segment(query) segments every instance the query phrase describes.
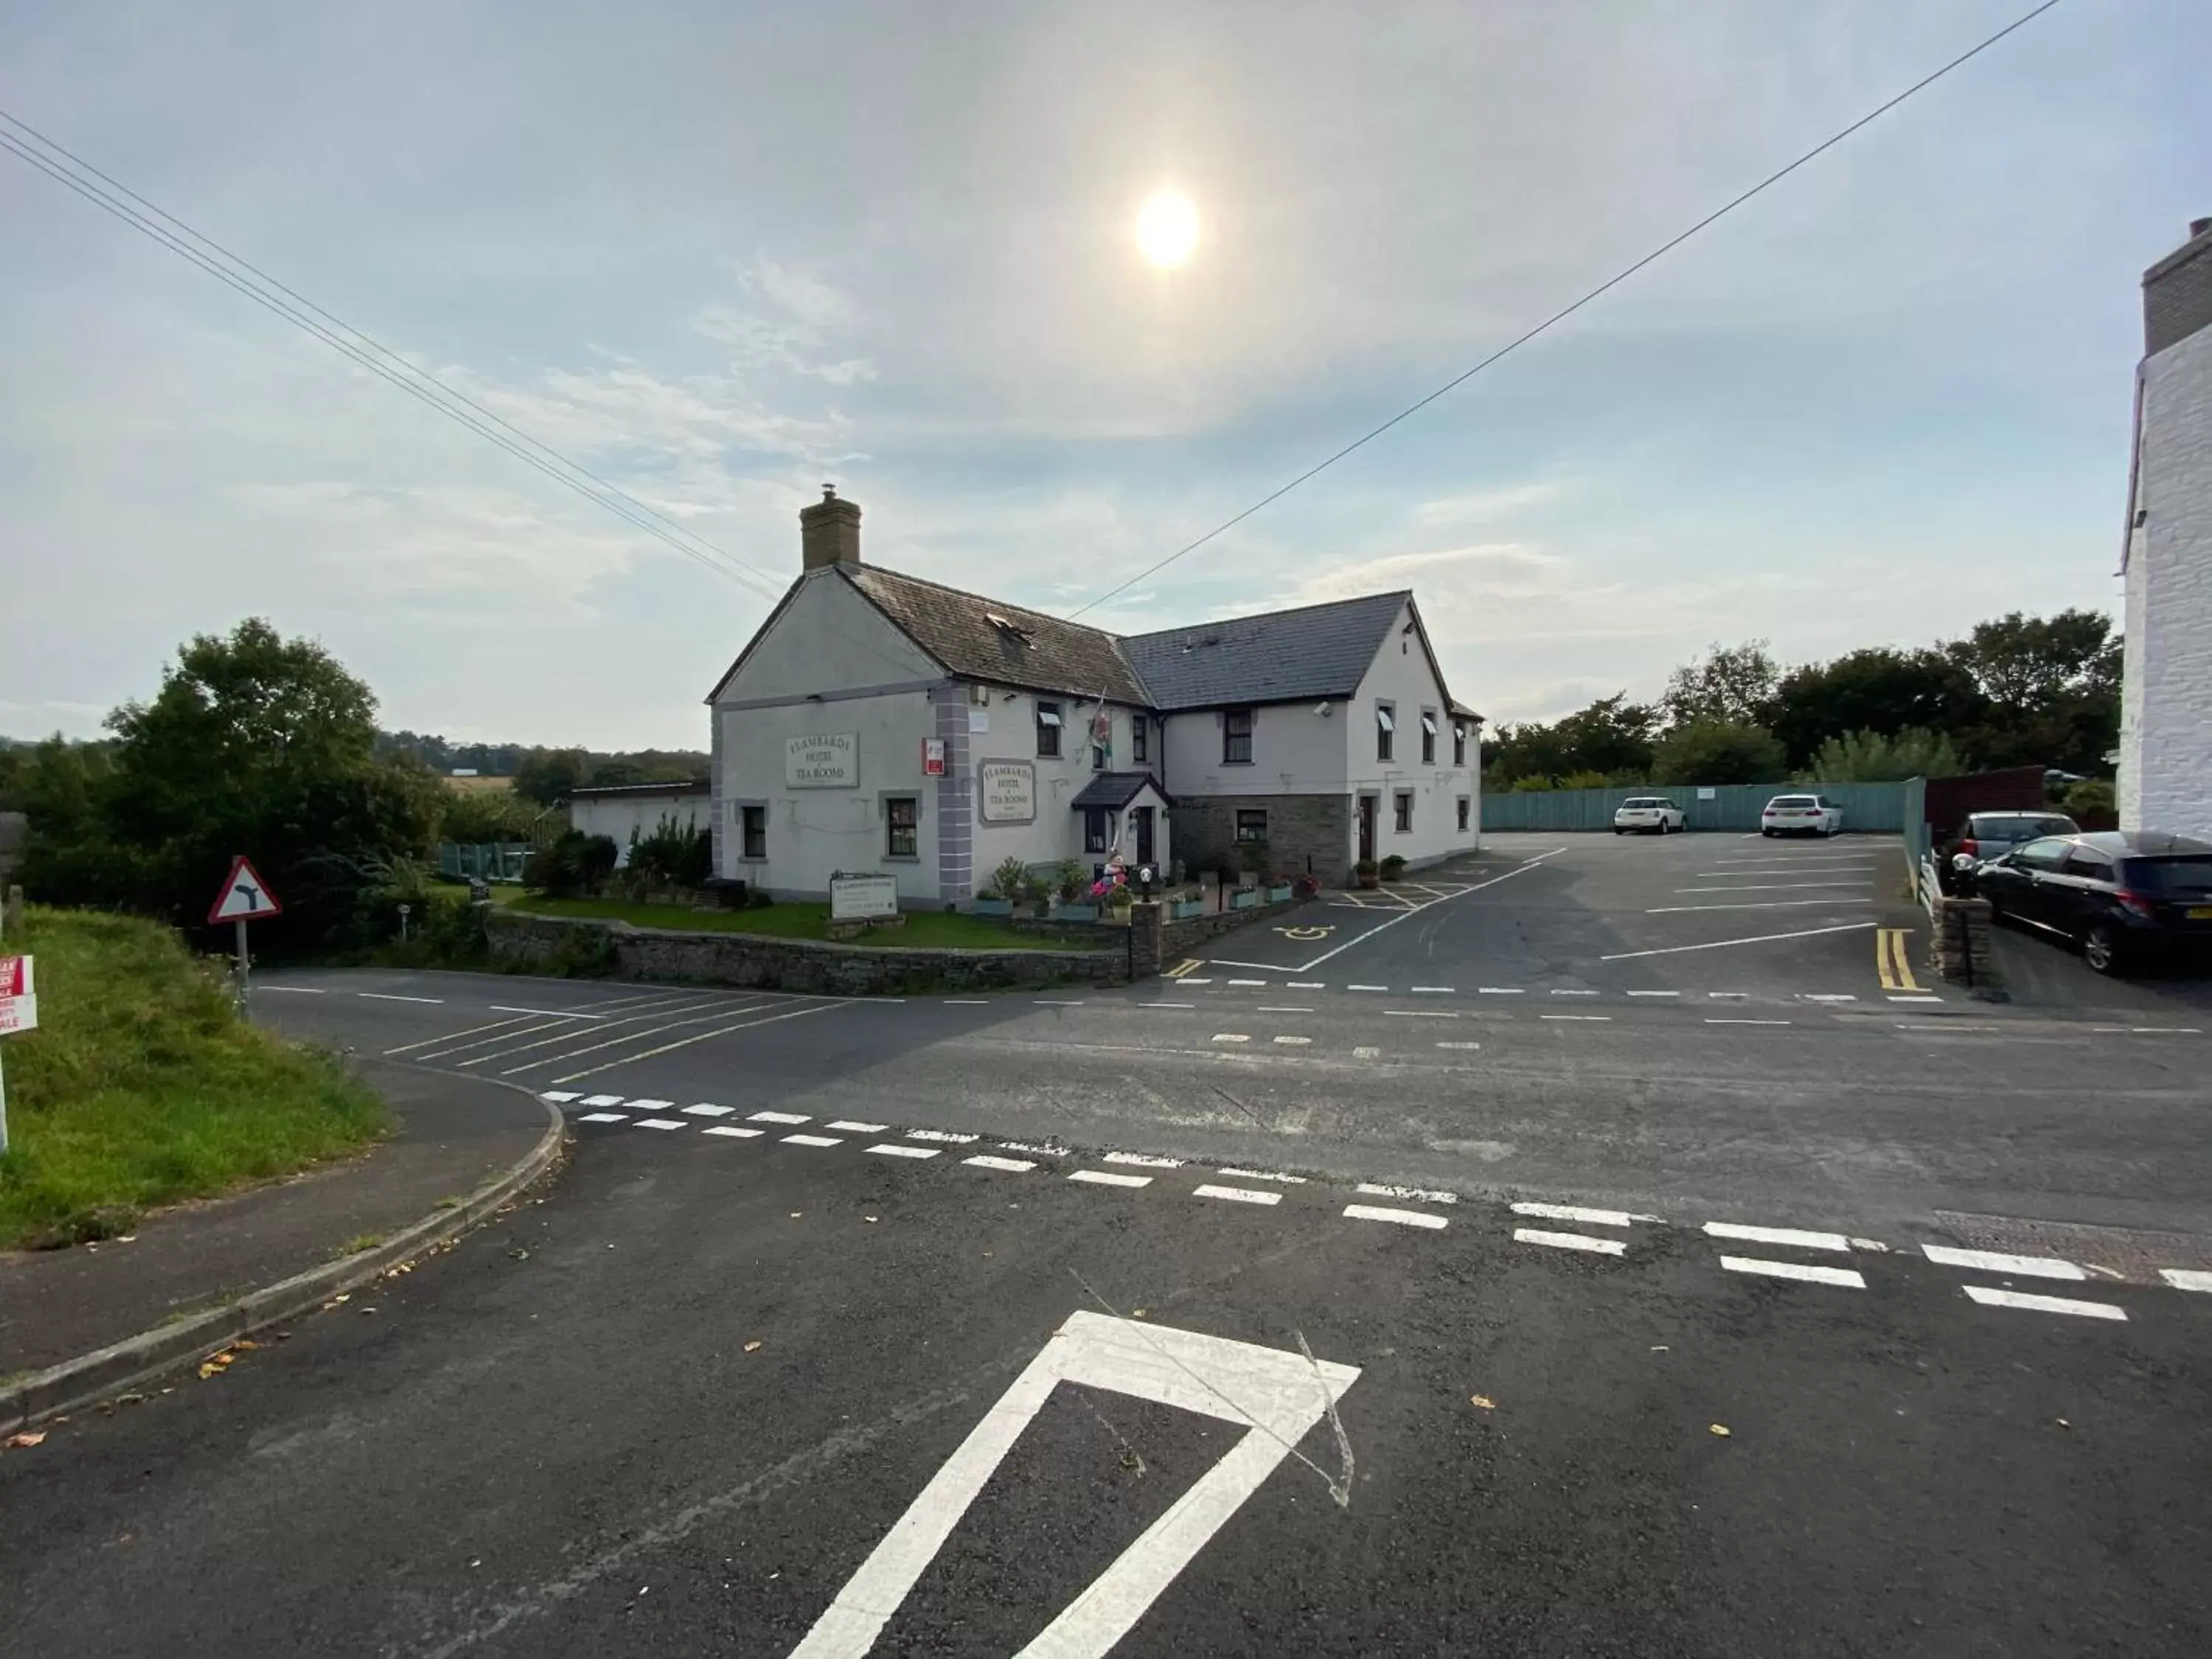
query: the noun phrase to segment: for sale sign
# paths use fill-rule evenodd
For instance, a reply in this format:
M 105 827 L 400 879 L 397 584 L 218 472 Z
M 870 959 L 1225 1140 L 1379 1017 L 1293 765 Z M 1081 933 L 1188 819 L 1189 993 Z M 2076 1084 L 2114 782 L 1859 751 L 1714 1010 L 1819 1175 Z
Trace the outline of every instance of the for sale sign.
M 0 956 L 0 1035 L 37 1028 L 38 1023 L 33 958 L 27 956 Z

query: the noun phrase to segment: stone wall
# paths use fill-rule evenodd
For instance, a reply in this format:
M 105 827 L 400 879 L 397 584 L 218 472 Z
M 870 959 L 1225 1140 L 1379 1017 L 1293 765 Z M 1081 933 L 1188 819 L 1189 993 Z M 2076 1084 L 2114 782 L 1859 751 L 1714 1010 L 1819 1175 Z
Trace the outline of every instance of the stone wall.
M 1182 797 L 1170 812 L 1171 848 L 1188 872 L 1243 867 L 1234 835 L 1238 809 L 1263 811 L 1267 816 L 1268 873 L 1312 874 L 1331 886 L 1348 882 L 1353 845 L 1350 795 L 1289 795 Z
M 1073 982 L 1113 986 L 1128 981 L 1127 940 L 1117 930 L 1111 950 L 957 950 L 886 945 L 849 945 L 740 933 L 638 928 L 629 924 L 527 915 L 494 908 L 485 919 L 488 939 L 494 961 L 519 967 L 556 969 L 609 952 L 614 977 L 735 986 L 824 995 L 899 994 L 911 990 L 1033 988 Z
M 1279 903 L 1263 903 L 1247 909 L 1218 912 L 1187 921 L 1165 922 L 1162 929 L 1162 949 L 1167 960 L 1171 962 L 1191 952 L 1200 944 L 1254 922 L 1278 921 L 1310 901 L 1294 899 Z
M 2001 980 L 1992 946 L 1990 903 L 1980 898 L 1937 896 L 1932 908 L 1930 951 L 1932 965 L 1938 975 L 1948 982 L 1993 991 L 2000 987 Z

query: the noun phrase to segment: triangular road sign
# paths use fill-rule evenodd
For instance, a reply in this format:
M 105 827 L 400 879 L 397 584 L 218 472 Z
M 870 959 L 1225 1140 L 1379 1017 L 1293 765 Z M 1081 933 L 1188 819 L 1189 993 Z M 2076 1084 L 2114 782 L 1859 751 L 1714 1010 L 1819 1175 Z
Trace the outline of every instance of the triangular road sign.
M 282 907 L 245 855 L 236 855 L 209 915 L 209 923 L 260 919 L 279 915 Z

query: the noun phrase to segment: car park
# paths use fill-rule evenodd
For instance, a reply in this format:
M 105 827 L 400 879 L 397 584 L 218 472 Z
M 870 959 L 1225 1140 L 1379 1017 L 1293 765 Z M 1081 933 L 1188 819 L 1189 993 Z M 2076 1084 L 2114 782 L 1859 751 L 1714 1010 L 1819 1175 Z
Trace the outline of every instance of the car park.
M 1782 794 L 1771 799 L 1761 812 L 1761 835 L 1767 836 L 1797 834 L 1833 836 L 1842 826 L 1842 809 L 1817 793 Z
M 2008 918 L 2079 945 L 2086 965 L 2101 975 L 2120 975 L 2157 957 L 2212 952 L 2212 843 L 2160 832 L 2112 831 L 2039 837 L 1973 868 L 1974 889 L 1990 904 L 1993 918 Z
M 2041 837 L 2074 836 L 2081 833 L 2079 824 L 2069 816 L 2051 811 L 2006 811 L 1970 813 L 1956 835 L 1954 850 L 1978 862 L 1995 859 L 2020 846 Z
M 1617 835 L 1633 831 L 1663 835 L 1679 832 L 1686 829 L 1686 815 L 1673 800 L 1661 797 L 1639 797 L 1625 799 L 1615 811 L 1613 828 Z

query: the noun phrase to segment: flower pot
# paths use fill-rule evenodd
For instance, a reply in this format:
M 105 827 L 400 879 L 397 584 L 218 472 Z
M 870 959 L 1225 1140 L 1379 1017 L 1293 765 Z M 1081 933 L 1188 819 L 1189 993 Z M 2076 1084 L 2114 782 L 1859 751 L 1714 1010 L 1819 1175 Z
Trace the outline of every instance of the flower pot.
M 1170 919 L 1176 921 L 1184 921 L 1198 919 L 1206 914 L 1206 906 L 1202 900 L 1175 901 L 1169 906 Z
M 1053 912 L 1053 919 L 1074 922 L 1091 922 L 1098 920 L 1101 907 L 1089 903 L 1062 903 L 1056 906 Z
M 1363 872 L 1357 876 L 1358 886 L 1363 890 L 1374 890 L 1379 886 L 1379 877 L 1374 872 Z
M 975 914 L 981 915 L 1011 917 L 1014 908 L 1011 902 L 1003 899 L 979 898 L 974 901 L 973 908 Z
M 1269 888 L 1267 891 L 1267 901 L 1271 903 L 1287 902 L 1293 896 L 1293 890 L 1291 884 L 1287 884 Z
M 1231 901 L 1231 908 L 1234 909 L 1248 909 L 1255 907 L 1259 897 L 1258 890 L 1254 889 L 1238 889 L 1233 892 Z

